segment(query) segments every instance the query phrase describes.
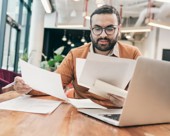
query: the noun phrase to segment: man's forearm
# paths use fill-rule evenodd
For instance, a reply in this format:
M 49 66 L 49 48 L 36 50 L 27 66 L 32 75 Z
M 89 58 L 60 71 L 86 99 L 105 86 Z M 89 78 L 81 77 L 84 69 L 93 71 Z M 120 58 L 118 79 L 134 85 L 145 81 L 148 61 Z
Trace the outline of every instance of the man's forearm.
M 33 89 L 27 94 L 35 96 L 40 96 L 49 95 L 47 94 Z
M 14 86 L 14 84 L 13 83 L 9 84 L 7 86 L 3 87 L 2 88 L 2 93 L 8 92 L 11 91 L 15 91 Z M 46 94 L 41 92 L 33 89 L 27 94 L 32 95 L 39 96 L 48 95 Z M 16 92 L 17 92 L 17 91 L 16 90 Z

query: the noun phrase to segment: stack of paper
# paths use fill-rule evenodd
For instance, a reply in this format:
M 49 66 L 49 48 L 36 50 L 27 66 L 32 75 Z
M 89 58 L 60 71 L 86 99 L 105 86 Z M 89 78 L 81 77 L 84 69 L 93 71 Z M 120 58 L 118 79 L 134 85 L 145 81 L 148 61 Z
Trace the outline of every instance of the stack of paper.
M 111 93 L 124 97 L 126 97 L 126 93 L 124 89 L 130 81 L 132 77 L 135 67 L 136 61 L 131 59 L 127 59 L 114 57 L 105 56 L 92 53 L 88 53 L 87 59 L 79 59 L 79 57 L 76 61 L 76 68 L 77 74 L 78 84 L 86 87 L 90 89 L 91 92 L 101 96 L 106 97 L 107 93 Z

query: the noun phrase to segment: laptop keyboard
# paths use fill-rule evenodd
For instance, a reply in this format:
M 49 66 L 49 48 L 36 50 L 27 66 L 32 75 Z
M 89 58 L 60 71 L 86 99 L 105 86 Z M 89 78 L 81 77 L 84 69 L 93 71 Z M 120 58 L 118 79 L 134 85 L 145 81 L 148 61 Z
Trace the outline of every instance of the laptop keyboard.
M 101 116 L 115 120 L 119 120 L 120 116 L 120 114 L 101 114 Z

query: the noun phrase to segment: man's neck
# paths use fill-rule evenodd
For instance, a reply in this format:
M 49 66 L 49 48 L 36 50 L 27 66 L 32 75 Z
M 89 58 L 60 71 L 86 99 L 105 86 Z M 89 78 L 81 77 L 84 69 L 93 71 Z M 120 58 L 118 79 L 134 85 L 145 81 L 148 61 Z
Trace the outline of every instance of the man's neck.
M 112 49 L 108 51 L 101 51 L 95 48 L 94 47 L 94 52 L 98 54 L 104 55 L 108 56 L 106 55 L 110 55 L 108 54 L 111 53 L 113 49 Z

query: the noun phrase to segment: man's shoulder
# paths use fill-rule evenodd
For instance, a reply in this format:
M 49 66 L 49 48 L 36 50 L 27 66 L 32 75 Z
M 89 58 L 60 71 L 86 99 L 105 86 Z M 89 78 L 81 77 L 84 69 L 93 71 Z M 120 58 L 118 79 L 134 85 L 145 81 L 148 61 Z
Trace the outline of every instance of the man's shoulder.
M 121 50 L 132 50 L 133 51 L 138 50 L 138 48 L 130 44 L 125 43 L 121 42 L 118 42 L 119 48 Z
M 120 57 L 125 58 L 136 59 L 137 57 L 142 55 L 139 49 L 136 47 L 132 45 L 121 42 L 118 42 L 119 48 Z

